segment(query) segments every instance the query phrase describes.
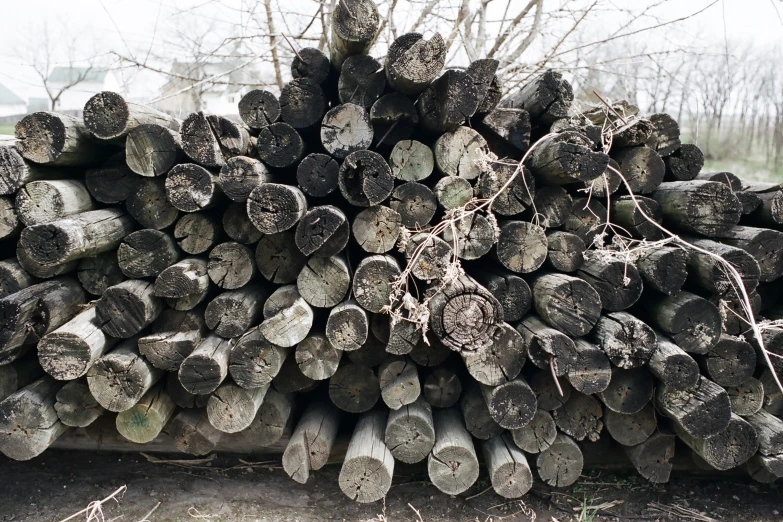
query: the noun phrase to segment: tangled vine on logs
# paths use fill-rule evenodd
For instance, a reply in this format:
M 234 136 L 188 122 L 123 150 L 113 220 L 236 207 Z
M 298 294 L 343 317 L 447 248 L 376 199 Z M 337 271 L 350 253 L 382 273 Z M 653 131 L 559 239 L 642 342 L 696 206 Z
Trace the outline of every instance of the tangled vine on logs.
M 184 121 L 108 92 L 88 101 L 83 119 L 54 113 L 32 113 L 16 126 L 16 145 L 0 148 L 0 377 L 0 451 L 14 459 L 31 459 L 53 445 L 84 446 L 86 440 L 168 443 L 185 453 L 281 450 L 285 473 L 304 483 L 334 455 L 344 459 L 338 483 L 348 496 L 363 503 L 383 498 L 392 483 L 395 462 L 426 463 L 431 482 L 445 493 L 460 494 L 476 482 L 483 461 L 496 493 L 513 498 L 526 494 L 535 478 L 560 488 L 577 481 L 592 443 L 618 443 L 631 466 L 651 482 L 667 482 L 678 437 L 700 465 L 722 470 L 743 465 L 754 479 L 768 483 L 783 475 L 783 335 L 779 285 L 783 272 L 783 186 L 743 182 L 730 173 L 702 173 L 703 158 L 696 145 L 681 143 L 677 123 L 667 114 L 644 115 L 625 101 L 580 107 L 567 80 L 548 70 L 514 92 L 503 93 L 495 60 L 476 60 L 465 70 L 445 70 L 444 39 L 412 33 L 397 38 L 383 64 L 368 55 L 380 18 L 372 0 L 341 0 L 332 19 L 330 58 L 315 49 L 301 49 L 291 66 L 294 79 L 280 95 L 252 90 L 238 103 L 242 124 L 217 115 L 192 113 Z

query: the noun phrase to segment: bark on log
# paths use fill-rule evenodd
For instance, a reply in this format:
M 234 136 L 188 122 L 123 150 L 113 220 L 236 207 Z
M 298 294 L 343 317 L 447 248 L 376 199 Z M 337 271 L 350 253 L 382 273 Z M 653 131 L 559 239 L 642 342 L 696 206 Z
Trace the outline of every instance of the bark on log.
M 739 416 L 732 414 L 727 427 L 716 434 L 708 438 L 695 437 L 683 429 L 679 425 L 675 425 L 678 435 L 689 447 L 712 467 L 719 470 L 725 470 L 737 467 L 748 461 L 756 452 L 759 447 L 759 439 L 753 426 Z
M 711 181 L 694 180 L 690 181 L 668 182 L 660 184 L 650 196 L 660 204 L 663 217 L 668 226 L 672 226 L 687 232 L 691 232 L 711 237 L 718 237 L 730 232 L 731 228 L 738 223 L 741 215 L 741 205 L 732 191 L 725 184 Z
M 654 376 L 671 390 L 684 390 L 694 387 L 699 381 L 699 370 L 698 365 L 692 357 L 660 333 L 656 333 L 657 341 L 657 347 L 650 357 L 647 367 Z
M 697 354 L 704 354 L 718 341 L 721 331 L 721 319 L 717 308 L 708 301 L 689 292 L 683 291 L 673 296 L 651 296 L 639 309 L 640 314 L 646 322 L 662 331 L 672 339 L 674 343 L 687 352 Z
M 0 366 L 0 402 L 6 398 L 33 381 L 44 375 L 35 355 L 31 354 L 12 363 Z
M 151 324 L 163 310 L 164 304 L 153 292 L 154 284 L 143 280 L 127 280 L 106 290 L 96 304 L 96 317 L 103 331 L 109 335 L 120 338 L 130 338 Z
M 710 255 L 693 249 L 689 249 L 688 263 L 689 271 L 695 284 L 711 293 L 724 294 L 731 291 L 736 284 L 728 272 L 725 264 L 730 263 L 741 277 L 742 283 L 747 291 L 752 291 L 758 284 L 760 276 L 760 266 L 754 257 L 744 250 L 707 239 L 687 238 L 685 240 L 690 244 L 701 249 L 706 250 L 715 255 Z M 725 263 L 722 263 L 713 256 L 719 256 Z

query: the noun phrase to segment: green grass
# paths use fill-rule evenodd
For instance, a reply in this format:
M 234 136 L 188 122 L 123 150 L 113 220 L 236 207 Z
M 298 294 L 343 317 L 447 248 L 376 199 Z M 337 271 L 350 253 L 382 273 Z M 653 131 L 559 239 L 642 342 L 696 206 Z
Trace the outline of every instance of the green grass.
M 0 124 L 0 135 L 13 135 L 14 133 L 15 125 L 13 124 Z

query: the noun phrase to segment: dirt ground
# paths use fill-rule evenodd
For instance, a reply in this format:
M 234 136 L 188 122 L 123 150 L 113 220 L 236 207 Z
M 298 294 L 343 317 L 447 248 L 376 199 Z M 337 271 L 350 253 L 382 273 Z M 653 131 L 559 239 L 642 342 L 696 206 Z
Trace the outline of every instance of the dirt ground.
M 105 498 L 123 485 L 128 487 L 118 502 L 110 500 L 102 505 L 103 517 L 90 521 L 157 522 L 170 521 L 215 522 L 222 521 L 270 522 L 363 521 L 411 522 L 470 521 L 590 521 L 623 520 L 780 521 L 783 497 L 775 485 L 760 485 L 739 478 L 717 482 L 691 475 L 675 475 L 667 486 L 653 486 L 633 476 L 591 472 L 568 490 L 553 491 L 539 482 L 522 501 L 506 501 L 489 490 L 485 474 L 469 492 L 456 497 L 445 496 L 427 482 L 424 468 L 397 466 L 394 483 L 385 502 L 361 505 L 348 500 L 337 487 L 338 465 L 328 465 L 303 486 L 292 482 L 275 462 L 247 467 L 236 458 L 220 458 L 196 467 L 181 467 L 166 463 L 153 463 L 138 454 L 50 451 L 28 463 L 0 459 L 0 521 L 58 522 L 86 507 L 92 501 Z M 88 517 L 83 513 L 72 521 L 85 521 Z

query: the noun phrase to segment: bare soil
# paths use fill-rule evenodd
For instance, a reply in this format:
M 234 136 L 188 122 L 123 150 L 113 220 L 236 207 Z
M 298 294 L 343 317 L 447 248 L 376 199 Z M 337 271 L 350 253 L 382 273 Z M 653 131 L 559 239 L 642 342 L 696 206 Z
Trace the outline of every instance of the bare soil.
M 104 518 L 95 520 L 135 522 L 191 521 L 195 522 L 252 521 L 274 522 L 359 521 L 415 522 L 566 521 L 641 520 L 647 521 L 710 520 L 751 522 L 781 520 L 783 497 L 777 486 L 758 484 L 739 477 L 720 480 L 676 473 L 668 485 L 654 486 L 631 474 L 590 473 L 569 489 L 555 491 L 538 482 L 522 501 L 509 501 L 493 494 L 484 474 L 470 491 L 454 498 L 440 493 L 426 479 L 426 470 L 420 466 L 396 466 L 394 484 L 385 502 L 358 504 L 347 499 L 337 487 L 338 464 L 328 465 L 304 485 L 295 484 L 279 467 L 279 460 L 249 467 L 234 457 L 221 458 L 195 467 L 181 467 L 166 463 L 151 463 L 141 454 L 51 451 L 27 463 L 0 458 L 0 521 L 58 522 L 86 507 L 92 501 L 103 499 L 125 484 L 127 490 L 118 502 L 111 500 L 102 505 Z M 84 513 L 73 521 L 86 521 Z

